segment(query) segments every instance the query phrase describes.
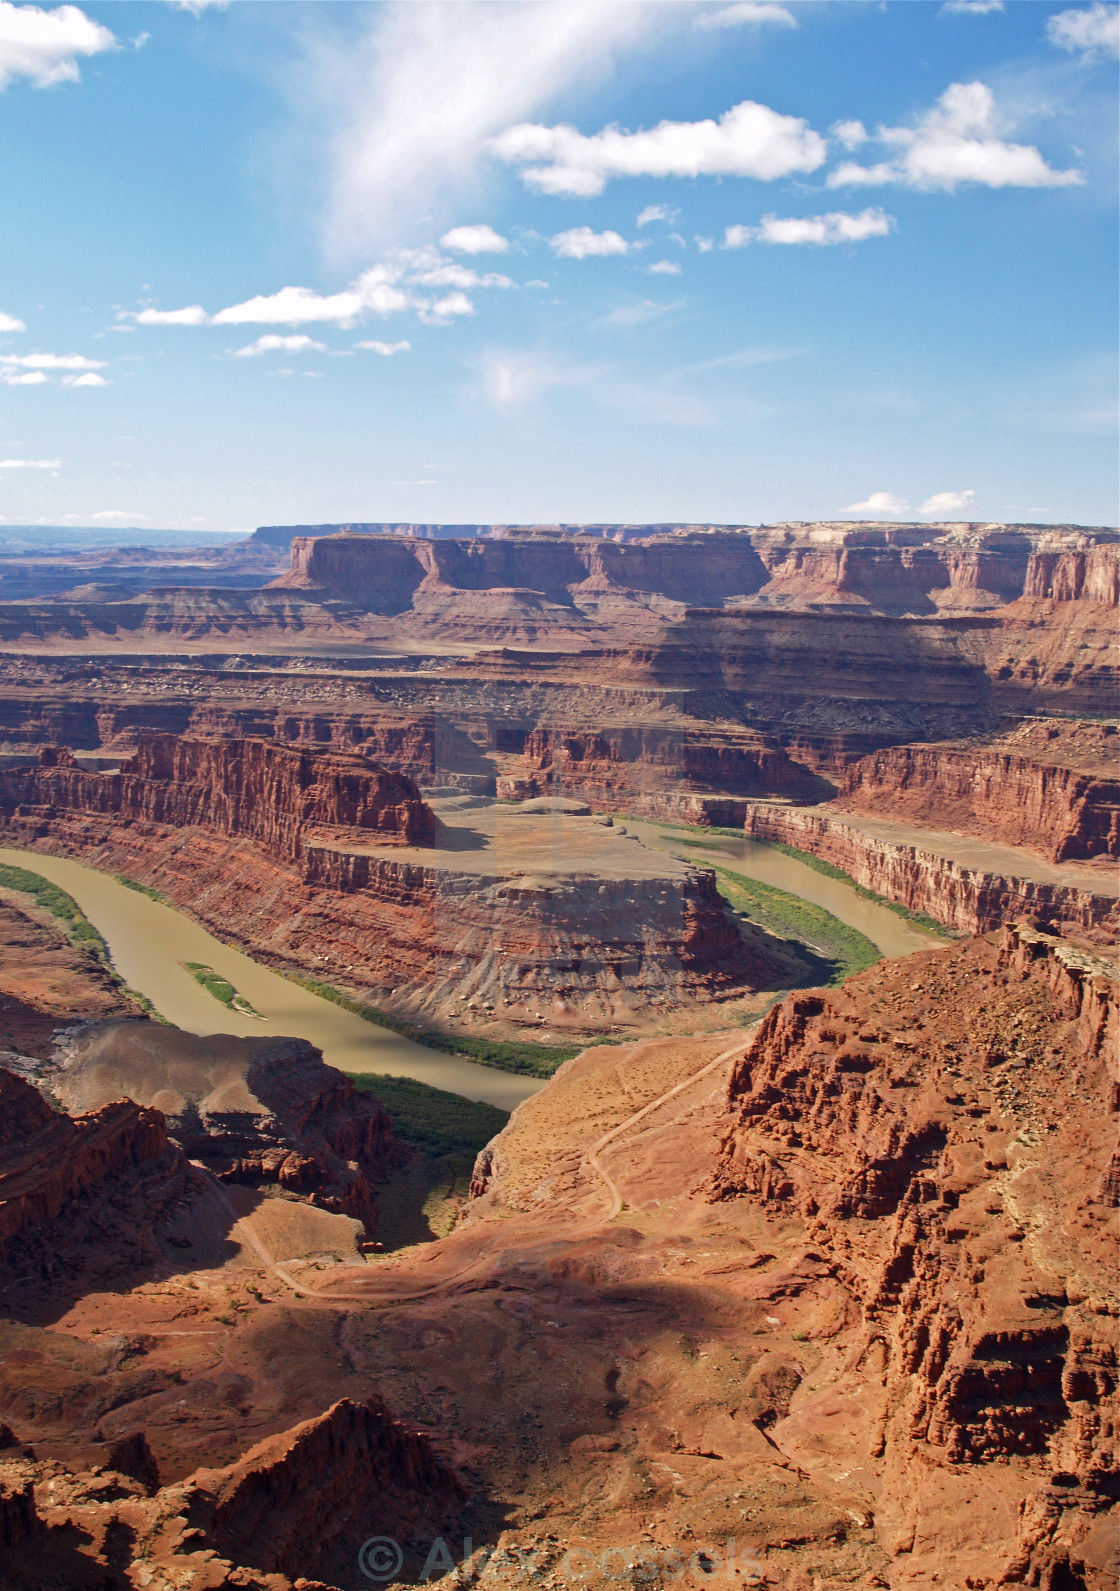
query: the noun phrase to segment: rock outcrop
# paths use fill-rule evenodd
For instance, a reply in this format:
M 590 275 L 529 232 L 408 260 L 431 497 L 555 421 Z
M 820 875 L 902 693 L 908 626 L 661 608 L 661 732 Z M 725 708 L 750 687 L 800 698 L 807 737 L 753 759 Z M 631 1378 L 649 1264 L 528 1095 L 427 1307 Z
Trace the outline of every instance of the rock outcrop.
M 989 741 L 894 747 L 870 754 L 845 770 L 832 810 L 878 816 L 966 833 L 1039 852 L 1055 863 L 1120 857 L 1120 738 L 1114 726 L 1095 724 L 1028 724 L 1020 731 Z
M 425 1434 L 393 1418 L 379 1400 L 339 1400 L 318 1416 L 259 1443 L 227 1467 L 202 1469 L 149 1495 L 144 1482 L 110 1464 L 76 1472 L 60 1463 L 0 1455 L 0 1579 L 14 1591 L 79 1591 L 90 1586 L 162 1585 L 252 1591 L 323 1591 L 356 1583 L 358 1547 L 372 1535 L 407 1541 L 420 1527 L 450 1530 L 466 1499 L 462 1485 Z
M 1120 1458 L 1116 1449 L 1117 1339 L 1110 1238 L 1101 1191 L 1116 1141 L 1116 991 L 1110 965 L 1023 921 L 995 936 L 877 968 L 833 992 L 793 996 L 768 1016 L 730 1081 L 732 1119 L 710 1187 L 714 1200 L 744 1198 L 804 1216 L 809 1236 L 863 1304 L 866 1356 L 876 1342 L 885 1348 L 883 1413 L 874 1440 L 892 1483 L 876 1514 L 896 1553 L 915 1553 L 915 1504 L 922 1471 L 1041 1461 L 1038 1492 L 1026 1500 L 1019 1547 L 999 1583 L 1054 1584 L 1103 1587 L 1110 1572 L 1107 1532 L 1098 1526 L 1120 1495 Z
M 156 1106 L 166 1116 L 170 1130 L 187 1155 L 223 1181 L 257 1187 L 274 1186 L 329 1211 L 358 1218 L 372 1235 L 378 1219 L 374 1187 L 407 1153 L 392 1139 L 389 1116 L 377 1101 L 356 1091 L 349 1077 L 322 1062 L 321 1052 L 305 1041 L 291 1038 L 243 1039 L 220 1034 L 203 1037 L 154 1024 L 119 1022 L 87 1023 L 69 1033 L 57 1054 L 59 1067 L 47 1081 L 69 1110 L 89 1110 L 123 1095 L 143 1106 Z
M 81 1276 L 86 1282 L 140 1265 L 157 1254 L 151 1232 L 193 1191 L 192 1173 L 182 1149 L 170 1141 L 163 1113 L 121 1099 L 75 1118 L 52 1108 L 33 1085 L 0 1066 L 0 1274 L 10 1297 L 14 1287 L 31 1290 L 52 1279 Z
M 730 826 L 744 822 L 747 797 L 779 795 L 801 802 L 832 794 L 833 787 L 794 761 L 772 738 L 747 730 L 682 730 L 636 725 L 595 729 L 539 727 L 527 734 L 520 763 L 508 762 L 497 786 L 499 797 L 520 800 L 546 794 L 580 796 L 602 811 L 628 811 L 672 820 Z
M 272 855 L 294 861 L 303 860 L 313 837 L 326 838 L 338 831 L 365 833 L 382 845 L 431 845 L 435 820 L 412 783 L 359 757 L 298 749 L 278 743 L 251 739 L 213 740 L 162 734 L 143 737 L 137 755 L 125 760 L 119 773 L 95 773 L 80 768 L 67 748 L 44 748 L 38 766 L 0 769 L 0 811 L 44 809 L 107 815 L 121 821 L 207 829 L 222 834 L 253 839 Z
M 915 842 L 868 831 L 830 803 L 827 807 L 807 810 L 749 803 L 744 830 L 749 838 L 786 844 L 816 856 L 847 873 L 859 885 L 962 933 L 985 932 L 1026 912 L 1055 925 L 1064 924 L 1101 942 L 1113 942 L 1120 928 L 1120 907 L 1116 895 L 1081 878 L 1075 883 L 1027 876 L 1031 857 L 1020 852 L 1023 873 L 962 864 L 944 850 L 952 837 L 934 836 Z M 943 848 L 934 850 L 935 837 Z

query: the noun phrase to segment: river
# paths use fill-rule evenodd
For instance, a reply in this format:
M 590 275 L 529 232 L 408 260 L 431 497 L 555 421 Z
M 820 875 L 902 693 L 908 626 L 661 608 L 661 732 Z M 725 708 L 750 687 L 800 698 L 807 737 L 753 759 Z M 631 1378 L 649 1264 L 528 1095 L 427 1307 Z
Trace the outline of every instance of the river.
M 701 830 L 674 831 L 661 824 L 627 817 L 623 826 L 651 848 L 674 854 L 700 865 L 726 866 L 747 876 L 798 896 L 826 910 L 867 937 L 887 957 L 898 957 L 944 945 L 945 940 L 902 918 L 886 906 L 860 896 L 852 884 L 823 874 L 772 846 L 744 838 L 706 834 Z M 682 839 L 702 839 L 703 846 L 682 845 Z
M 321 998 L 223 943 L 182 913 L 69 858 L 0 847 L 0 862 L 34 871 L 67 891 L 106 940 L 114 967 L 129 986 L 146 996 L 161 1015 L 183 1030 L 199 1034 L 221 1032 L 256 1038 L 273 1034 L 302 1037 L 321 1049 L 326 1062 L 345 1072 L 375 1072 L 407 1077 L 510 1111 L 543 1086 L 543 1081 L 484 1067 L 459 1056 L 421 1046 Z M 267 1021 L 226 1009 L 179 964 L 187 961 L 209 965 L 229 981 Z
M 183 1030 L 204 1035 L 218 1031 L 254 1038 L 272 1033 L 302 1037 L 320 1048 L 327 1062 L 345 1072 L 377 1072 L 408 1077 L 508 1111 L 543 1087 L 543 1081 L 483 1067 L 457 1055 L 426 1048 L 326 1001 L 221 942 L 184 914 L 69 858 L 0 847 L 0 862 L 32 870 L 67 890 L 105 939 L 115 968 L 126 983 L 147 997 L 162 1016 Z M 900 956 L 944 943 L 875 902 L 863 899 L 849 884 L 821 874 L 772 847 L 732 837 L 706 836 L 719 850 L 681 846 L 682 834 L 658 824 L 627 819 L 624 828 L 655 850 L 673 852 L 697 863 L 724 863 L 749 876 L 810 900 L 866 935 L 885 956 Z M 267 1021 L 224 1009 L 180 964 L 184 962 L 205 963 L 227 979 Z M 682 837 L 704 837 L 692 830 Z

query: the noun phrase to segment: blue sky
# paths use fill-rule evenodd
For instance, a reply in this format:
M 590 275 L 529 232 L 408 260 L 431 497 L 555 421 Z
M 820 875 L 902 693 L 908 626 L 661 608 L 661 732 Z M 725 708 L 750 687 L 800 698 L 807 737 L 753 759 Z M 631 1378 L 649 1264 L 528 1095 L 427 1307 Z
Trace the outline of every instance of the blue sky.
M 355 519 L 474 521 L 763 521 L 839 517 L 1116 522 L 1116 6 L 1021 0 L 808 0 L 443 3 L 86 4 L 39 8 L 0 2 L 0 106 L 6 154 L 0 173 L 0 519 L 10 523 L 173 525 L 204 530 Z

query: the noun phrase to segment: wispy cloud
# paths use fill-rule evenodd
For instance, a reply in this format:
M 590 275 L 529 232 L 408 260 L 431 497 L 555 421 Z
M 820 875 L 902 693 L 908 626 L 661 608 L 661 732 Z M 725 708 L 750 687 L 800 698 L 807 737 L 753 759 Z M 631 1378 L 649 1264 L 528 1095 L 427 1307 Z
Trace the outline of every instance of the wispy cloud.
M 701 29 L 718 29 L 743 26 L 776 26 L 796 29 L 798 24 L 794 16 L 786 7 L 771 0 L 739 0 L 716 10 L 703 12 L 695 19 L 694 26 Z
M 431 217 L 448 215 L 479 189 L 487 139 L 576 81 L 584 84 L 610 71 L 615 49 L 671 22 L 667 8 L 608 0 L 569 0 L 563 5 L 515 5 L 405 4 L 359 9 L 363 32 L 339 34 L 317 27 L 298 78 L 300 100 L 327 129 L 329 165 L 324 230 L 327 253 L 336 259 L 352 257 L 389 244 L 410 241 L 420 223 L 430 235 Z
M 1000 138 L 993 93 L 983 82 L 952 84 L 914 128 L 880 126 L 873 138 L 892 152 L 886 160 L 870 167 L 847 161 L 828 175 L 828 186 L 902 184 L 914 188 L 953 191 L 962 184 L 974 183 L 990 187 L 1054 187 L 1083 183 L 1084 175 L 1078 170 L 1057 171 L 1049 166 L 1037 147 L 1008 142 Z
M 946 0 L 941 7 L 940 14 L 984 15 L 1004 11 L 1004 0 Z
M 59 470 L 62 466 L 62 460 L 22 459 L 10 458 L 8 459 L 0 459 L 0 470 L 28 469 L 43 470 Z
M 207 324 L 209 317 L 201 305 L 193 305 L 174 310 L 160 310 L 153 308 L 147 308 L 137 312 L 120 311 L 117 316 L 118 321 L 133 321 L 136 325 L 155 326 L 177 326 L 194 327 Z
M 681 274 L 682 268 L 680 264 L 674 261 L 660 260 L 648 265 L 648 271 L 652 274 L 660 274 L 677 276 Z
M 392 343 L 376 340 L 368 340 L 355 343 L 356 348 L 373 352 L 383 357 L 391 357 L 399 353 L 411 351 L 411 343 L 407 340 L 402 340 Z
M 621 306 L 602 316 L 599 323 L 605 326 L 615 326 L 631 328 L 648 323 L 682 307 L 684 300 L 661 302 L 645 299 L 635 304 Z
M 815 170 L 826 160 L 827 144 L 802 118 L 779 114 L 765 105 L 746 100 L 727 111 L 718 121 L 676 122 L 664 121 L 648 131 L 630 132 L 614 126 L 587 137 L 571 126 L 516 125 L 492 140 L 490 147 L 498 158 L 520 168 L 526 186 L 543 193 L 587 198 L 600 194 L 609 180 L 622 177 L 670 177 L 735 176 L 769 180 Z
M 571 362 L 546 352 L 522 349 L 494 349 L 485 352 L 477 365 L 483 397 L 495 408 L 501 411 L 508 411 L 532 404 L 550 390 L 584 385 L 600 374 L 596 368 Z
M 653 204 L 645 207 L 636 218 L 636 225 L 640 228 L 655 222 L 662 222 L 671 225 L 677 222 L 680 216 L 680 210 L 667 205 Z
M 325 351 L 326 345 L 313 339 L 305 334 L 284 335 L 264 334 L 254 342 L 233 351 L 233 357 L 242 358 L 258 357 L 271 352 L 284 352 L 288 353 L 301 352 Z
M 89 57 L 117 47 L 117 42 L 111 31 L 89 17 L 75 5 L 64 4 L 48 11 L 33 5 L 19 5 L 0 0 L 0 92 L 15 78 L 27 78 L 35 87 L 45 88 L 80 80 L 79 58 Z

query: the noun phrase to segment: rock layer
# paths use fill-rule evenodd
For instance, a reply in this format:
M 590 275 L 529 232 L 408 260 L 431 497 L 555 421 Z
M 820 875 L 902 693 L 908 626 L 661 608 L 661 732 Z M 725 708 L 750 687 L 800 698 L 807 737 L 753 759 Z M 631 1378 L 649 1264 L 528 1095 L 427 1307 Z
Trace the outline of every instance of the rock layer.
M 786 844 L 815 855 L 844 871 L 859 885 L 963 933 L 984 932 L 1026 912 L 1047 922 L 1066 925 L 1097 940 L 1112 942 L 1120 930 L 1120 907 L 1115 896 L 1082 885 L 1046 881 L 962 865 L 950 856 L 918 844 L 896 842 L 859 829 L 831 804 L 826 809 L 810 810 L 750 804 L 746 813 L 745 832 L 750 838 Z
M 1055 862 L 1120 857 L 1120 778 L 1116 777 L 1120 739 L 1114 726 L 1060 724 L 1040 729 L 1036 751 L 1022 734 L 991 742 L 891 747 L 874 753 L 846 769 L 833 810 L 874 815 L 968 833 L 1035 850 Z M 1077 741 L 1072 767 L 1062 755 L 1063 741 Z

